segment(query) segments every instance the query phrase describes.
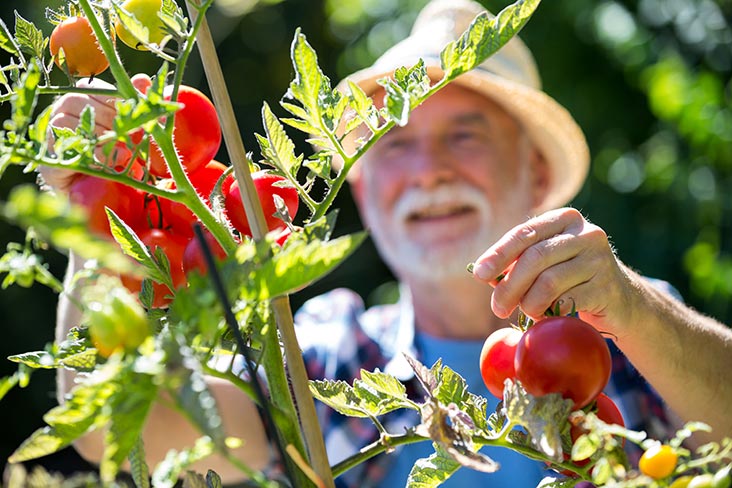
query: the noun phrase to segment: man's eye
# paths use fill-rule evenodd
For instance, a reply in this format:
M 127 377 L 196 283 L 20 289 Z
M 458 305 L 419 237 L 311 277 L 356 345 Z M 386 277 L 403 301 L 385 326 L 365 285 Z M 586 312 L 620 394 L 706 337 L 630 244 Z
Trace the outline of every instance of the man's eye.
M 476 141 L 480 140 L 481 134 L 476 131 L 459 131 L 454 133 L 453 133 L 452 137 L 453 141 L 458 143 Z

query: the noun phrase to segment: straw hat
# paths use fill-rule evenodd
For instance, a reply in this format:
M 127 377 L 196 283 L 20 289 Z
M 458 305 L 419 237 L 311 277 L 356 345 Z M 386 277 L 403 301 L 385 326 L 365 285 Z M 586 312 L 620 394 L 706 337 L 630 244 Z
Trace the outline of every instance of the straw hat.
M 475 69 L 457 78 L 454 82 L 487 96 L 499 104 L 522 124 L 531 139 L 543 154 L 550 167 L 549 192 L 538 209 L 542 211 L 562 206 L 571 200 L 581 189 L 589 168 L 589 150 L 583 133 L 568 111 L 541 90 L 541 82 L 534 59 L 527 47 L 518 37 L 514 37 L 500 50 Z M 476 16 L 486 10 L 480 4 L 467 0 L 432 0 L 421 12 L 415 22 L 410 36 L 387 51 L 370 67 L 350 75 L 347 79 L 357 83 L 369 96 L 379 88 L 378 80 L 392 75 L 396 68 L 415 64 L 419 59 L 423 59 L 429 75 L 434 79 L 442 78 L 439 54 L 444 47 L 465 31 Z M 346 79 L 337 86 L 342 92 L 348 92 Z

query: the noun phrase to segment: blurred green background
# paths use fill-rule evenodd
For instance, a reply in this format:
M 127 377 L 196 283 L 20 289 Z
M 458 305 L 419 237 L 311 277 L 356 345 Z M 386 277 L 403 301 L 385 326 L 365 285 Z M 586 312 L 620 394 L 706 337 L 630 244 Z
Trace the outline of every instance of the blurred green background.
M 732 324 L 732 195 L 730 181 L 732 174 L 732 0 L 641 0 L 637 1 L 551 0 L 543 2 L 521 35 L 536 56 L 547 92 L 568 108 L 586 132 L 593 156 L 590 178 L 573 205 L 608 232 L 620 258 L 643 274 L 665 279 L 675 286 L 692 306 Z M 261 132 L 260 109 L 265 101 L 276 109 L 293 76 L 288 49 L 296 28 L 300 26 L 319 55 L 322 70 L 334 81 L 368 64 L 389 45 L 406 36 L 414 17 L 427 0 L 217 0 L 208 17 L 247 149 L 256 149 L 253 133 Z M 13 373 L 16 365 L 3 359 L 12 354 L 40 349 L 53 338 L 56 296 L 38 285 L 30 289 L 13 287 L 0 291 L 0 319 L 2 326 L 0 377 Z M 34 430 L 43 425 L 42 414 L 55 404 L 53 373 L 35 372 L 29 388 L 12 390 L 1 402 L 0 464 Z M 311 295 L 340 285 L 358 290 L 367 302 L 382 300 L 392 278 L 368 242 L 355 256 L 317 285 L 291 298 L 295 308 Z M 52 27 L 45 21 L 44 8 L 62 6 L 61 0 L 6 0 L 0 3 L 0 17 L 13 30 L 15 10 L 49 35 Z M 129 72 L 155 73 L 158 63 L 155 57 L 119 46 Z M 339 234 L 358 230 L 361 225 L 346 189 L 339 198 Z M 208 91 L 199 61 L 195 55 L 185 74 L 185 83 Z M 35 178 L 14 168 L 0 180 L 0 200 L 15 184 Z M 53 469 L 69 470 L 79 465 L 69 451 L 41 461 Z M 25 237 L 20 230 L 0 220 L 0 249 Z M 45 256 L 54 274 L 62 277 L 66 257 L 50 250 Z M 511 3 L 504 0 L 485 0 L 484 5 L 494 12 Z M 292 133 L 304 153 L 310 148 Z M 8 116 L 8 105 L 0 106 L 3 121 Z M 7 53 L 0 53 L 3 66 L 8 62 Z M 222 148 L 219 160 L 228 160 Z

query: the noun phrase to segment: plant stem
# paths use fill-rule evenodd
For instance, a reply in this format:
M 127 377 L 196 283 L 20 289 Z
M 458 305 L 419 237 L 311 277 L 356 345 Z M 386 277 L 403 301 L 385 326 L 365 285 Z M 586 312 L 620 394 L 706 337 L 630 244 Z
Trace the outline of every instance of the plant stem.
M 196 16 L 196 22 L 201 24 L 197 37 L 202 61 L 224 133 L 224 139 L 235 169 L 235 175 L 241 191 L 245 212 L 255 240 L 261 240 L 268 231 L 263 212 L 248 168 L 246 153 L 211 35 L 204 15 L 199 15 L 195 4 L 189 1 L 187 4 L 190 16 Z M 323 481 L 328 488 L 335 486 L 331 472 L 319 423 L 312 395 L 309 390 L 307 374 L 299 345 L 297 341 L 292 315 L 287 297 L 280 297 L 272 300 L 272 306 L 279 331 L 283 342 L 294 395 L 300 417 L 300 422 L 307 447 L 307 452 L 301 452 L 304 458 L 309 460 L 315 472 Z M 286 382 L 285 385 L 269 385 L 273 390 L 284 386 L 286 390 L 279 393 L 290 395 Z

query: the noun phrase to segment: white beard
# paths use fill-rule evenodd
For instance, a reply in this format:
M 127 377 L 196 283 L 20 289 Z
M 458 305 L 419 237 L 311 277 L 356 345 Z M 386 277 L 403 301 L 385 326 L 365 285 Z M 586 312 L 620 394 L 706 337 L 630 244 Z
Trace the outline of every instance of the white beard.
M 443 281 L 451 278 L 467 276 L 466 266 L 499 238 L 506 229 L 497 229 L 490 203 L 483 193 L 468 184 L 460 183 L 441 185 L 431 191 L 415 188 L 406 190 L 394 207 L 391 217 L 385 217 L 385 213 L 375 206 L 368 204 L 364 210 L 366 219 L 371 225 L 371 230 L 375 243 L 380 254 L 397 276 L 416 278 L 423 281 Z M 466 207 L 478 215 L 478 224 L 473 230 L 455 238 L 451 235 L 444 238 L 436 236 L 428 242 L 420 241 L 408 232 L 408 222 L 412 215 L 446 207 Z

